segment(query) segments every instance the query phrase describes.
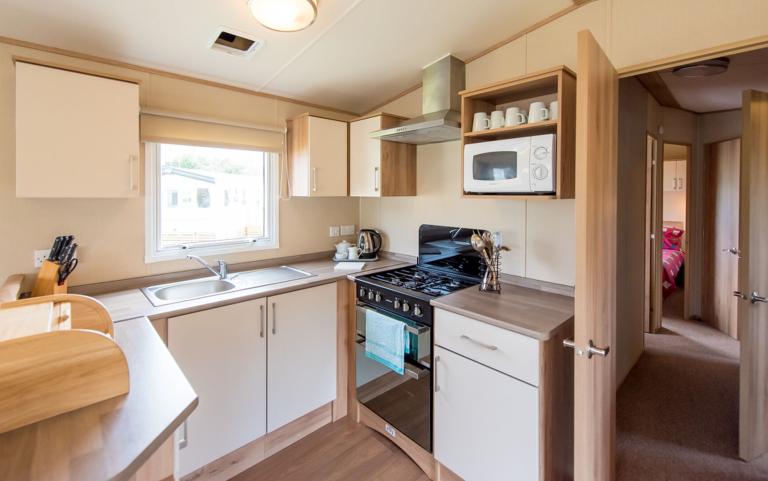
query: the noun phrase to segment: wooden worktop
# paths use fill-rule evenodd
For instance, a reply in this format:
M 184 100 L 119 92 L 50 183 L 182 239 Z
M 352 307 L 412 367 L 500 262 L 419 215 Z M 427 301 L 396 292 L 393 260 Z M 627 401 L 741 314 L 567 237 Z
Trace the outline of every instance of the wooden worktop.
M 304 262 L 284 264 L 309 273 L 311 277 L 260 287 L 228 292 L 182 302 L 173 303 L 155 307 L 138 288 L 130 289 L 93 296 L 104 304 L 115 322 L 141 317 L 147 317 L 152 320 L 168 318 L 189 313 L 267 296 L 274 295 L 323 284 L 361 274 L 367 274 L 380 270 L 390 269 L 404 264 L 404 260 L 385 258 L 372 262 L 367 262 L 361 271 L 337 270 L 333 269 L 336 263 L 326 257 L 322 259 Z
M 482 292 L 475 286 L 432 300 L 431 303 L 434 307 L 442 309 L 544 341 L 549 339 L 563 324 L 574 318 L 574 298 L 567 296 L 502 282 L 501 294 Z
M 129 369 L 131 389 L 127 395 L 105 401 L 24 427 L 0 435 L 0 480 L 37 481 L 65 481 L 88 480 L 122 481 L 129 479 L 166 440 L 194 409 L 198 402 L 196 394 L 154 329 L 145 317 L 115 324 L 115 339 L 125 353 Z

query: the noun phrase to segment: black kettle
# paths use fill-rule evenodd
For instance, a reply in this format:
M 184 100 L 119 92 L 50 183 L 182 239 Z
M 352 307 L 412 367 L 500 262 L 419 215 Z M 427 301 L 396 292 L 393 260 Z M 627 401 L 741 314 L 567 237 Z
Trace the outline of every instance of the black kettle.
M 361 229 L 359 233 L 357 245 L 360 250 L 360 259 L 371 259 L 376 258 L 382 246 L 382 238 L 378 231 L 371 229 Z

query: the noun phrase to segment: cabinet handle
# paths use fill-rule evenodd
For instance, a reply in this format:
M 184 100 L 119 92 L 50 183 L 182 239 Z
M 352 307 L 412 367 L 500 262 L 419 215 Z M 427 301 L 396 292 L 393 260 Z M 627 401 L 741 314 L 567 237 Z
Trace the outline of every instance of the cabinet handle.
M 440 388 L 438 382 L 438 371 L 437 367 L 440 360 L 440 356 L 435 356 L 434 359 L 434 365 L 433 369 L 434 375 L 434 391 L 435 393 L 440 391 Z
M 135 172 L 135 167 L 138 167 L 138 159 L 136 155 L 129 155 L 128 159 L 129 161 L 129 189 L 132 193 L 138 190 L 138 185 L 136 181 L 136 177 Z
M 379 192 L 379 167 L 375 167 L 374 170 L 374 188 L 375 192 Z
M 469 341 L 475 344 L 485 348 L 493 351 L 498 350 L 498 347 L 494 345 L 487 344 L 480 341 L 478 341 L 464 334 L 463 333 L 460 337 L 465 340 Z
M 264 331 L 265 323 L 264 325 L 265 320 L 264 315 L 264 306 L 260 304 L 260 337 L 263 338 L 264 336 Z
M 677 190 L 678 188 L 678 178 L 676 177 L 673 178 L 674 181 L 673 190 Z
M 315 192 L 317 191 L 317 168 L 313 167 L 312 170 L 312 191 Z
M 272 334 L 276 336 L 276 318 L 277 320 L 276 311 L 276 304 L 274 301 L 272 304 L 272 324 L 273 322 L 272 330 Z
M 178 447 L 179 449 L 183 449 L 187 447 L 188 443 L 188 438 L 187 421 L 185 420 L 182 425 L 182 436 L 179 440 L 178 443 Z

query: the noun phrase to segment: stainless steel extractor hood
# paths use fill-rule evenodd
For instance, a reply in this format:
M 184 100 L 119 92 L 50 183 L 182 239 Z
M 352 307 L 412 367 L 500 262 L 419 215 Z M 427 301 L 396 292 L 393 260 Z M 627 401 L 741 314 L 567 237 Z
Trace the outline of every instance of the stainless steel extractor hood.
M 449 55 L 423 68 L 422 94 L 423 98 L 421 116 L 403 122 L 396 127 L 372 132 L 370 137 L 388 141 L 412 144 L 423 144 L 443 142 L 457 140 L 461 138 L 460 119 L 461 121 L 459 92 L 465 88 L 465 63 L 453 56 Z

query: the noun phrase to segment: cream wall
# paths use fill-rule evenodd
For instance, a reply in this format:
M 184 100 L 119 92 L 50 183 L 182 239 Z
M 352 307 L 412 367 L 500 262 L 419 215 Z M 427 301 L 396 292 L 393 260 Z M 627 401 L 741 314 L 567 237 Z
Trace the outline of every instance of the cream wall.
M 48 248 L 56 234 L 70 233 L 77 236 L 81 264 L 70 280 L 73 285 L 113 280 L 193 268 L 189 261 L 179 261 L 144 264 L 144 198 L 91 200 L 65 199 L 16 199 L 15 193 L 14 108 L 15 97 L 13 56 L 17 55 L 104 73 L 129 77 L 141 81 L 140 100 L 142 106 L 213 117 L 227 120 L 257 123 L 282 127 L 286 118 L 307 111 L 342 118 L 341 115 L 287 102 L 133 70 L 106 65 L 4 44 L 0 44 L 0 218 L 3 234 L 0 238 L 0 280 L 13 273 L 28 273 L 28 280 L 34 277 L 33 250 Z M 280 248 L 274 250 L 246 252 L 223 256 L 229 263 L 330 250 L 334 239 L 328 237 L 328 225 L 358 224 L 358 200 L 349 198 L 305 199 L 280 200 Z

